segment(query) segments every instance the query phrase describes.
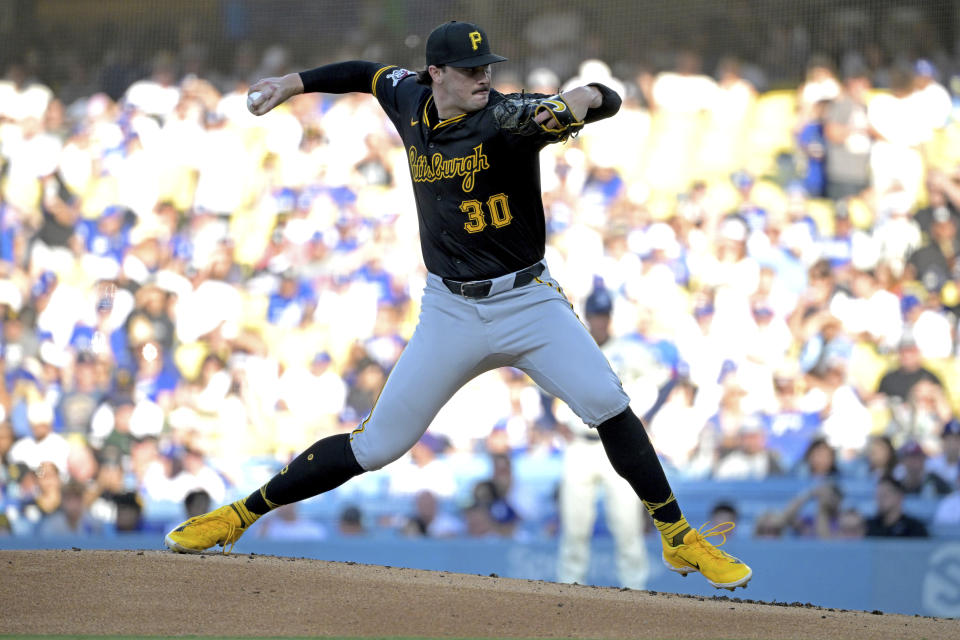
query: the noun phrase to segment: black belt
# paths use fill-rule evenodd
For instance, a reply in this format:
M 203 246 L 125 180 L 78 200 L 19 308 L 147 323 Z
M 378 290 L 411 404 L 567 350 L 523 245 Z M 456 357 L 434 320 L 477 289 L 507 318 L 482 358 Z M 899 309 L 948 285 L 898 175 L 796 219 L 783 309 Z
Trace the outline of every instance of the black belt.
M 484 280 L 464 282 L 442 278 L 443 282 L 452 293 L 468 298 L 483 298 L 489 296 L 492 285 L 492 279 Z M 516 273 L 512 288 L 516 288 L 528 284 L 541 274 L 542 274 L 545 268 L 542 263 L 538 263 Z

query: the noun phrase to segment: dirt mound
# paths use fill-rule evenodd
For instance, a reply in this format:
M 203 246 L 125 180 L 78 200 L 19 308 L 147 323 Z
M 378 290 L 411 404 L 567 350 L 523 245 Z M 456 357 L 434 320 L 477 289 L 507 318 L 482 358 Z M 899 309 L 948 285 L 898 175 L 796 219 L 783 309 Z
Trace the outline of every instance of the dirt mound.
M 99 634 L 257 636 L 430 636 L 434 637 L 756 639 L 816 638 L 821 639 L 960 639 L 960 625 L 951 620 L 749 602 L 736 598 L 708 598 L 396 568 L 255 555 L 179 555 L 161 551 L 0 551 L 0 601 L 5 607 L 0 619 L 0 634 Z

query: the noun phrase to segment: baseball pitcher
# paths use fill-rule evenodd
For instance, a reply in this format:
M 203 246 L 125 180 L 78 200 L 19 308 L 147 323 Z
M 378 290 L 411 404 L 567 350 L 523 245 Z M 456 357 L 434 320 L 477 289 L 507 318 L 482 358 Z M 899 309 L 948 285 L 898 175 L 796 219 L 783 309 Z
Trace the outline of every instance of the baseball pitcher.
M 338 434 L 316 442 L 249 497 L 187 521 L 167 534 L 164 544 L 178 552 L 200 552 L 217 545 L 231 545 L 261 516 L 274 508 L 323 493 L 362 473 L 378 469 L 401 456 L 421 437 L 442 405 L 468 380 L 487 370 L 511 365 L 524 371 L 547 392 L 563 400 L 585 424 L 595 428 L 611 464 L 639 496 L 661 534 L 665 565 L 682 575 L 699 570 L 713 586 L 730 589 L 747 584 L 753 574 L 748 566 L 706 540 L 729 530 L 721 527 L 701 532 L 687 524 L 639 418 L 630 410 L 628 397 L 603 354 L 574 311 L 545 263 L 545 222 L 541 198 L 538 152 L 549 144 L 563 141 L 591 122 L 615 115 L 622 102 L 617 94 L 601 84 L 589 84 L 556 95 L 499 93 L 491 88 L 491 65 L 506 59 L 492 53 L 488 36 L 475 24 L 452 21 L 436 27 L 427 38 L 425 68 L 418 72 L 366 61 L 341 62 L 252 84 L 248 94 L 250 111 L 260 116 L 301 92 L 372 93 L 395 126 L 405 147 L 417 206 L 422 253 L 428 272 L 419 321 L 411 340 L 391 372 L 374 407 L 351 434 Z

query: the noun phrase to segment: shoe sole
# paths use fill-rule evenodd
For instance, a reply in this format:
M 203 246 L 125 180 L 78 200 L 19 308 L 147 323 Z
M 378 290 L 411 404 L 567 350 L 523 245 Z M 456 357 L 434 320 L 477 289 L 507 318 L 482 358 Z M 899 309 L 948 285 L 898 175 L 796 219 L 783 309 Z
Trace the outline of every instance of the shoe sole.
M 207 550 L 199 550 L 185 547 L 175 541 L 167 534 L 164 539 L 164 543 L 166 547 L 174 552 L 196 554 L 204 553 Z
M 718 583 L 710 580 L 704 576 L 708 583 L 719 589 L 725 589 L 733 591 L 738 587 L 746 588 L 747 583 L 752 579 L 752 569 L 748 569 L 748 574 L 742 578 L 736 581 L 728 583 Z M 664 565 L 670 570 L 679 574 L 683 577 L 690 573 L 699 572 L 698 569 L 689 566 L 677 567 L 667 561 L 665 557 L 661 556 Z

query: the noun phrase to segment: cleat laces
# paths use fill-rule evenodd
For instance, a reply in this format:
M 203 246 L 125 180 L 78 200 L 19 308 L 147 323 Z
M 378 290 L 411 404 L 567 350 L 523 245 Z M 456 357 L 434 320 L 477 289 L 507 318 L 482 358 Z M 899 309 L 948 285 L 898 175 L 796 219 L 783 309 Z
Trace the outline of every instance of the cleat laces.
M 709 520 L 701 525 L 700 529 L 694 530 L 695 536 L 694 544 L 715 558 L 723 560 L 731 560 L 734 558 L 718 548 L 726 543 L 726 533 L 730 532 L 735 526 L 734 522 L 729 522 L 720 523 L 710 529 L 704 530 L 709 522 Z M 722 537 L 721 543 L 715 545 L 706 541 L 707 538 L 717 536 Z
M 217 540 L 216 544 L 221 545 L 223 555 L 230 554 L 235 543 L 239 538 L 236 525 L 227 517 L 216 515 L 209 515 L 198 522 L 194 523 L 194 526 L 202 527 L 205 525 L 222 524 L 227 527 L 227 534 L 221 539 Z M 227 544 L 231 545 L 228 550 Z

